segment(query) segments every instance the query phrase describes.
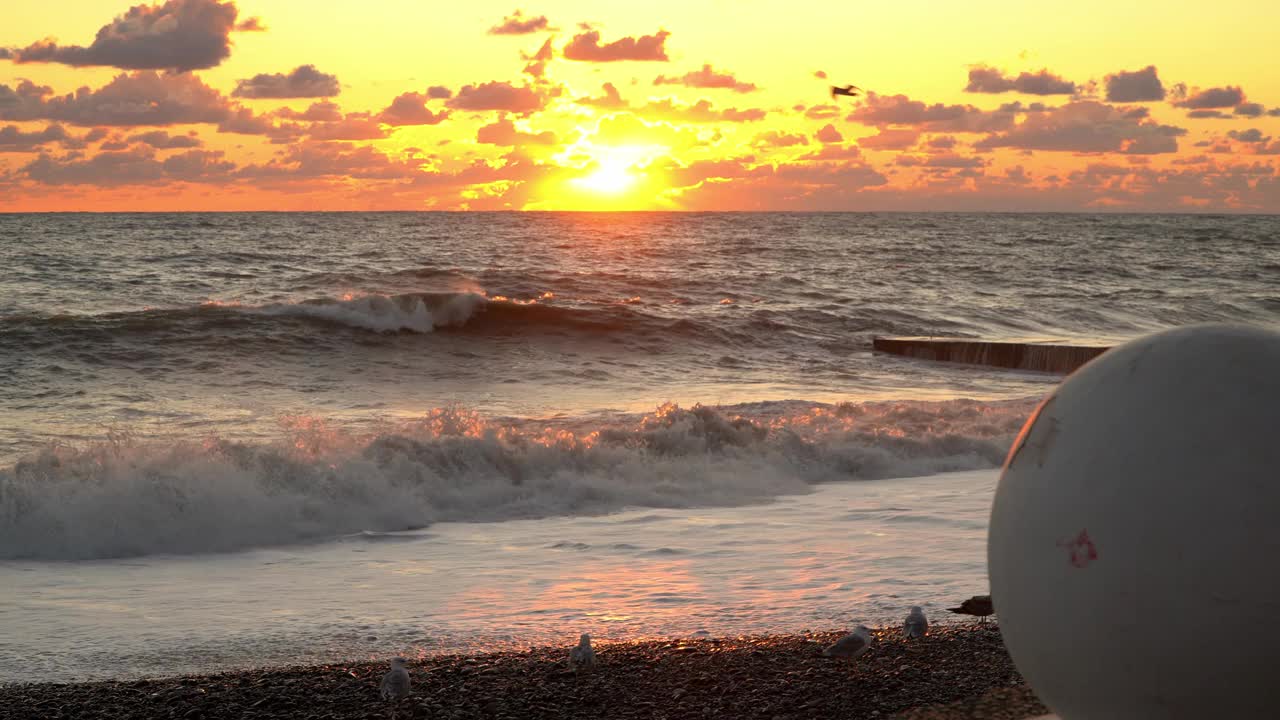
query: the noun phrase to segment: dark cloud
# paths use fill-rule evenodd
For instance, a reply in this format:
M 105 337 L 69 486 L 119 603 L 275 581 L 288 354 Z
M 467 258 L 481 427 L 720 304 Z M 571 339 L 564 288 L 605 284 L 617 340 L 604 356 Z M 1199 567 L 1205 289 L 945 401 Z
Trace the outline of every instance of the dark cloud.
M 14 57 L 14 53 L 10 50 L 6 48 L 0 47 L 0 60 L 12 59 Z
M 281 108 L 272 113 L 276 116 L 291 120 L 313 122 L 332 122 L 341 120 L 343 116 L 340 108 L 336 103 L 329 101 L 319 101 L 311 104 L 308 109 L 300 113 L 287 107 Z
M 262 180 L 329 177 L 366 179 L 403 180 L 422 175 L 421 162 L 414 160 L 394 160 L 370 145 L 352 146 L 341 143 L 315 142 L 303 142 L 289 146 L 282 154 L 263 165 L 254 165 L 243 168 L 236 174 L 240 177 Z
M 347 113 L 340 121 L 330 122 L 314 123 L 308 127 L 306 133 L 312 140 L 335 141 L 352 141 L 381 139 L 388 136 L 388 131 L 383 128 L 379 117 L 375 117 L 370 112 Z
M 129 143 L 142 143 L 156 149 L 184 149 L 200 147 L 202 143 L 197 137 L 190 135 L 171 135 L 164 131 L 152 131 L 133 135 L 128 138 Z
M 554 53 L 550 37 L 543 44 L 537 52 L 532 55 L 522 55 L 527 62 L 526 66 L 523 68 L 523 72 L 533 77 L 541 79 L 545 76 L 546 66 L 549 61 L 553 58 Z
M 986 150 L 1005 147 L 1020 149 L 1089 153 L 1118 152 L 1133 154 L 1149 154 L 1175 152 L 1177 148 L 1176 138 L 1185 134 L 1184 129 L 1129 117 L 1124 110 L 1097 101 L 1079 101 L 1070 103 L 1047 113 L 1027 116 L 1024 121 L 1008 132 L 990 135 L 974 145 L 975 149 Z
M 939 103 L 931 105 L 912 100 L 904 95 L 885 96 L 870 92 L 862 103 L 847 116 L 846 120 L 872 126 L 913 126 L 917 129 L 938 132 L 991 132 L 1006 129 L 1012 126 L 1015 117 L 1013 113 L 984 111 L 970 105 L 946 105 Z
M 379 120 L 387 125 L 398 126 L 436 125 L 446 119 L 450 114 L 448 110 L 435 113 L 427 108 L 427 103 L 431 98 L 424 93 L 409 92 L 397 96 L 388 107 L 379 114 Z
M 1260 129 L 1255 128 L 1252 128 L 1241 131 L 1232 130 L 1228 132 L 1228 137 L 1241 142 L 1252 143 L 1262 143 L 1270 141 L 1270 136 L 1265 136 Z
M 1028 104 L 1024 104 L 1020 101 L 1013 101 L 1015 102 L 1005 103 L 998 107 L 998 112 L 1007 113 L 1032 113 L 1045 112 L 1051 110 L 1052 108 L 1040 102 L 1035 102 Z
M 133 70 L 170 70 L 179 72 L 216 67 L 231 54 L 230 33 L 240 28 L 236 24 L 237 10 L 234 2 L 218 0 L 168 0 L 160 5 L 136 5 L 99 30 L 92 44 L 87 47 L 73 45 L 61 46 L 53 40 L 44 40 L 15 51 L 17 63 L 47 62 L 78 66 L 107 66 Z M 242 29 L 259 30 L 261 25 L 247 20 Z
M 1233 114 L 1240 116 L 1253 118 L 1262 116 L 1266 110 L 1263 105 L 1256 103 L 1250 103 L 1246 102 L 1238 105 L 1233 109 Z
M 0 119 L 17 121 L 46 119 L 61 121 L 83 126 L 122 126 L 141 125 L 162 126 L 193 123 L 219 123 L 231 115 L 231 107 L 226 97 L 191 74 L 166 74 L 145 71 L 118 75 L 99 89 L 81 88 L 72 94 L 53 96 L 52 89 L 23 81 L 16 90 L 0 84 Z
M 57 159 L 45 154 L 21 168 L 19 172 L 35 182 L 50 185 L 90 185 L 102 187 L 169 183 L 174 182 L 210 182 L 230 179 L 234 164 L 224 159 L 222 151 L 191 150 L 159 161 L 153 148 L 139 146 L 125 152 L 100 152 L 88 159 L 72 157 Z
M 250 17 L 245 20 L 240 22 L 235 25 L 234 30 L 240 32 L 265 32 L 268 28 L 263 24 L 261 19 L 257 17 Z
M 504 18 L 503 22 L 490 28 L 487 34 L 496 35 L 524 35 L 552 29 L 546 16 L 526 17 L 518 8 L 512 15 Z
M 628 107 L 628 103 L 622 98 L 617 88 L 611 82 L 607 82 L 602 85 L 603 95 L 599 97 L 585 97 L 577 99 L 575 102 L 579 104 L 598 108 L 606 110 L 611 110 L 624 109 Z
M 895 159 L 895 164 L 900 166 L 956 169 L 977 168 L 985 167 L 987 163 L 984 159 L 977 157 L 969 157 L 952 154 L 922 156 L 900 155 Z
M 63 126 L 56 124 L 51 124 L 41 131 L 22 131 L 17 125 L 10 125 L 0 128 L 0 153 L 13 152 L 33 152 L 40 149 L 46 144 L 57 143 L 61 144 L 65 147 L 74 147 L 83 146 L 84 141 L 72 137 Z
M 235 89 L 231 92 L 232 97 L 255 99 L 275 99 L 320 98 L 336 96 L 341 92 L 337 76 L 320 72 L 315 65 L 307 64 L 298 67 L 288 73 L 260 74 L 248 79 L 239 80 Z
M 938 135 L 930 138 L 926 143 L 929 148 L 946 150 L 953 148 L 957 145 L 957 141 L 954 137 L 946 135 Z
M 815 133 L 815 139 L 824 144 L 843 142 L 843 136 L 832 124 L 828 123 Z
M 719 72 L 713 69 L 710 64 L 704 64 L 700 70 L 689 72 L 679 77 L 668 77 L 660 74 L 653 82 L 654 85 L 678 85 L 688 87 L 706 89 L 727 89 L 740 93 L 746 93 L 753 92 L 759 89 L 755 84 L 738 81 L 731 72 Z
M 995 93 L 1014 92 L 1038 95 L 1073 94 L 1079 89 L 1077 85 L 1043 69 L 1035 73 L 1022 72 L 1016 77 L 1008 77 L 1000 69 L 983 66 L 979 66 L 969 70 L 969 81 L 964 91 L 974 93 Z
M 753 139 L 750 145 L 761 149 L 789 147 L 809 144 L 808 138 L 801 134 L 781 132 L 774 130 L 770 130 L 757 134 Z
M 547 94 L 526 86 L 514 86 L 507 82 L 492 81 L 476 85 L 467 85 L 461 88 L 455 96 L 446 103 L 449 108 L 470 111 L 505 111 L 525 115 L 545 109 L 547 102 Z
M 1195 110 L 1204 109 L 1214 109 L 1234 107 L 1245 102 L 1245 96 L 1242 89 L 1237 86 L 1211 88 L 1199 91 L 1173 104 L 1176 106 Z
M 1111 102 L 1139 102 L 1163 100 L 1166 94 L 1165 89 L 1158 76 L 1156 66 L 1152 65 L 1134 72 L 1121 71 L 1105 77 L 1106 99 Z
M 503 118 L 480 128 L 477 133 L 477 143 L 504 146 L 545 145 L 554 145 L 558 141 L 555 133 L 548 131 L 537 133 L 528 133 L 516 129 L 514 122 L 507 118 Z
M 449 88 L 442 86 L 432 86 L 427 89 L 427 97 L 434 99 L 447 99 L 452 97 L 453 93 Z
M 1232 115 L 1223 112 L 1219 110 L 1211 109 L 1198 109 L 1187 112 L 1187 117 L 1191 119 L 1231 119 Z
M 654 35 L 641 36 L 637 38 L 625 37 L 604 45 L 600 45 L 600 32 L 591 30 L 575 36 L 562 50 L 563 57 L 570 60 L 592 62 L 635 61 L 669 61 L 665 48 L 665 42 L 670 33 L 662 29 Z

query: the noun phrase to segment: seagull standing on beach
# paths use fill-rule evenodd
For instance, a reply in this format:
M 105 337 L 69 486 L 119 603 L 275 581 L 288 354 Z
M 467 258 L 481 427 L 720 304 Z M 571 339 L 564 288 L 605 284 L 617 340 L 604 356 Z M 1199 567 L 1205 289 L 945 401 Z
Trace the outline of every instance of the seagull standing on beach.
M 970 615 L 979 617 L 981 621 L 985 621 L 986 617 L 995 613 L 992 599 L 990 595 L 979 595 L 963 601 L 959 607 L 953 608 L 948 608 L 948 611 L 953 613 Z
M 835 657 L 853 659 L 859 657 L 867 651 L 873 642 L 869 629 L 864 625 L 859 625 L 854 632 L 843 637 L 830 646 L 824 649 L 822 653 L 824 657 Z
M 580 643 L 570 650 L 570 662 L 576 674 L 577 673 L 586 670 L 594 669 L 596 662 L 596 657 L 595 652 L 591 645 L 591 639 L 589 634 L 584 633 L 580 637 Z
M 912 606 L 904 622 L 903 629 L 903 633 L 906 638 L 920 638 L 926 636 L 928 629 L 928 621 L 920 606 Z
M 391 660 L 391 668 L 382 678 L 380 692 L 382 699 L 392 703 L 391 716 L 393 720 L 396 715 L 396 709 L 400 702 L 410 694 L 411 678 L 405 666 L 407 661 L 403 658 L 398 657 Z

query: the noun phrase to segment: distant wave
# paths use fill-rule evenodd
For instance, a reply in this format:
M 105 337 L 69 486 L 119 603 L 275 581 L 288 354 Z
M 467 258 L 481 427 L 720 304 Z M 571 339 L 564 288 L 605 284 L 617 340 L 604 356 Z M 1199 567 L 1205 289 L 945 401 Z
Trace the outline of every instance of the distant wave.
M 556 425 L 524 420 L 493 421 L 460 408 L 435 409 L 416 421 L 366 436 L 353 435 L 311 416 L 284 419 L 285 434 L 277 443 L 254 445 L 211 438 L 203 442 L 151 442 L 122 437 L 80 448 L 53 447 L 0 471 L 0 559 L 72 560 L 170 553 L 205 553 L 423 527 L 439 521 L 480 521 L 603 513 L 627 507 L 670 508 L 759 502 L 783 494 L 804 492 L 812 483 L 911 476 L 998 466 L 1033 401 L 982 402 L 959 400 L 829 405 L 797 401 L 760 403 L 726 408 L 664 406 L 649 414 L 603 423 L 585 418 Z

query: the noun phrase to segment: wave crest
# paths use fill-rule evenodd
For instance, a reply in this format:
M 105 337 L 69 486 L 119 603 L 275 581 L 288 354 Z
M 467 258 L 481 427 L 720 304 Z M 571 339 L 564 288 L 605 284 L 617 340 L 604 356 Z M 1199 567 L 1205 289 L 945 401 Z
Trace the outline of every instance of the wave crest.
M 960 401 L 828 405 L 795 401 L 723 408 L 663 406 L 652 413 L 608 423 L 585 419 L 555 425 L 535 420 L 491 420 L 462 408 L 437 409 L 412 422 L 359 435 L 306 415 L 283 419 L 284 435 L 277 443 L 253 444 L 221 440 L 162 442 L 119 436 L 83 448 L 53 447 L 0 472 L 0 559 L 69 560 L 156 554 L 218 552 L 328 538 L 365 531 L 382 532 L 419 528 L 441 521 L 481 521 L 601 513 L 637 506 L 664 508 L 751 503 L 805 490 L 815 482 L 912 476 L 997 466 L 1034 403 L 1030 400 L 987 403 Z

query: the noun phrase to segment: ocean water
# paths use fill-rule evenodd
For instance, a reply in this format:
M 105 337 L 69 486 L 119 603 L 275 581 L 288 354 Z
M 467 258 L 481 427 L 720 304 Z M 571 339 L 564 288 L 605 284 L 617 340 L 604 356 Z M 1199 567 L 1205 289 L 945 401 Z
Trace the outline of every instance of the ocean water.
M 892 619 L 907 604 L 933 608 L 986 587 L 982 542 L 995 469 L 1031 408 L 1060 378 L 1051 375 L 915 361 L 871 352 L 876 334 L 1119 341 L 1158 329 L 1210 320 L 1280 326 L 1280 217 L 936 214 L 319 214 L 0 215 L 0 626 L 19 629 L 0 638 L 0 680 L 19 680 L 34 667 L 74 678 L 143 675 L 405 651 L 423 652 L 571 639 L 587 629 L 604 638 L 839 627 L 860 619 Z

